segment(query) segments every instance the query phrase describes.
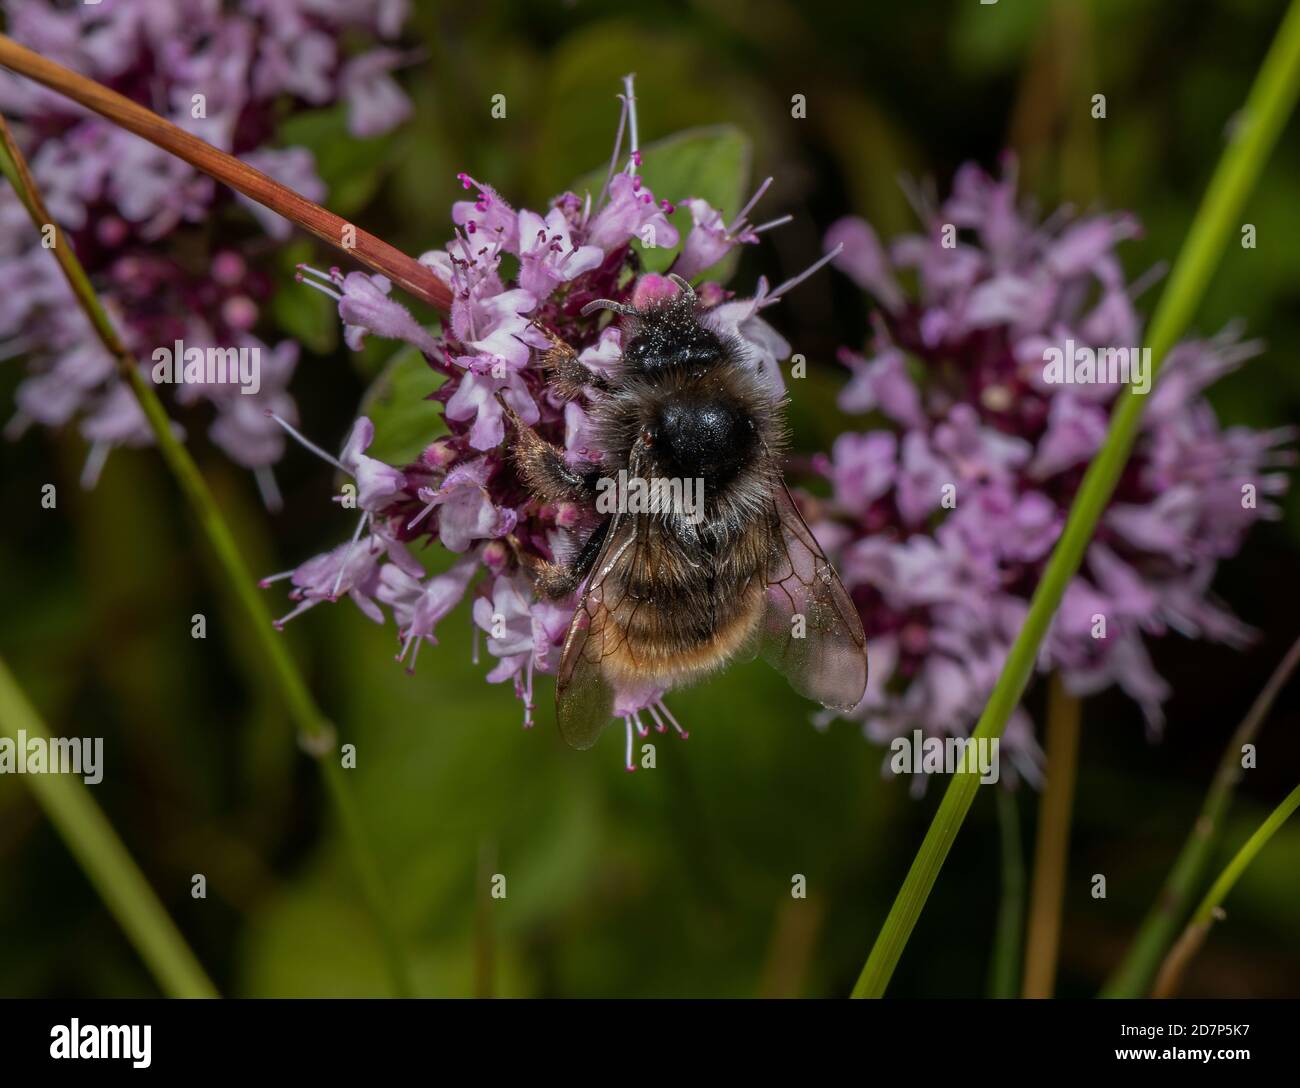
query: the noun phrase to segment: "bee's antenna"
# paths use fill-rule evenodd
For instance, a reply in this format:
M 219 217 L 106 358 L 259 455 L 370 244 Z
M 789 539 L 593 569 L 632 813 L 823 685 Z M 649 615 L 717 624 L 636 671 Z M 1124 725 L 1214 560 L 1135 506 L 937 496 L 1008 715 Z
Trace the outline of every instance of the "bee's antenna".
M 622 303 L 607 299 L 598 299 L 590 302 L 582 308 L 581 315 L 586 316 L 599 309 L 607 309 L 623 315 L 635 315 L 635 309 Z
M 683 277 L 675 273 L 669 272 L 667 278 L 676 283 L 681 290 L 683 295 L 693 303 L 696 299 L 696 292 L 690 283 Z

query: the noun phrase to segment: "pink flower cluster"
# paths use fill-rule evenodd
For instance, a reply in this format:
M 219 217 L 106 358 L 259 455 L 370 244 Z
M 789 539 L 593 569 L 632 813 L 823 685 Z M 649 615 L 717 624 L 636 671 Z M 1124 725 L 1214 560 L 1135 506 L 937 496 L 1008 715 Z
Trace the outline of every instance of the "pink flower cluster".
M 834 491 L 817 527 L 862 615 L 871 646 L 871 681 L 856 713 L 870 737 L 881 741 L 919 729 L 930 736 L 968 733 L 991 691 L 1087 466 L 1103 440 L 1120 382 L 1053 384 L 1044 357 L 1071 342 L 1091 349 L 1142 346 L 1142 325 L 1132 302 L 1143 285 L 1127 284 L 1114 248 L 1139 230 L 1128 214 L 1096 214 L 1072 220 L 1067 208 L 1039 224 L 1017 209 L 1013 162 L 998 180 L 969 164 L 958 172 L 949 198 L 937 207 L 917 199 L 924 230 L 884 245 L 862 219 L 842 219 L 827 233 L 826 246 L 843 248 L 835 263 L 876 301 L 869 355 L 844 354 L 853 376 L 839 398 L 843 410 L 871 416 L 864 431 L 843 433 L 820 464 Z M 1152 730 L 1159 730 L 1169 687 L 1152 666 L 1145 639 L 1170 632 L 1242 645 L 1250 631 L 1215 601 L 1209 591 L 1218 561 L 1233 555 L 1253 522 L 1274 517 L 1294 453 L 1280 448 L 1294 433 L 1221 427 L 1201 390 L 1261 349 L 1229 328 L 1214 338 L 1182 342 L 1171 352 L 1146 407 L 1137 447 L 1046 639 L 1039 668 L 1058 672 L 1069 690 L 1082 696 L 1116 684 L 1139 703 Z M 1030 721 L 1022 708 L 1007 731 L 1020 770 L 1032 777 L 1037 757 Z
M 495 190 L 462 173 L 461 182 L 474 196 L 452 206 L 453 239 L 419 258 L 449 286 L 454 303 L 439 335 L 425 331 L 391 294 L 384 276 L 305 269 L 306 281 L 336 298 L 348 342 L 356 348 L 367 334 L 403 341 L 422 351 L 450 434 L 431 443 L 414 463 L 391 467 L 364 454 L 374 435 L 371 420 L 359 418 L 339 459 L 311 448 L 353 477 L 361 516 L 352 540 L 266 582 L 287 578 L 295 607 L 285 619 L 347 594 L 376 623 L 391 612 L 399 633 L 398 659 L 412 670 L 422 643 L 436 643 L 435 627 L 473 586 L 473 624 L 495 661 L 487 680 L 512 683 L 532 725 L 535 674 L 555 672 L 576 601 L 539 600 L 513 551 L 554 558 L 580 513 L 572 504 L 539 504 L 524 490 L 509 456 L 503 403 L 576 461 L 597 457 L 582 399 L 562 401 L 549 390 L 539 360 L 552 332 L 579 351 L 579 361 L 595 374 L 605 374 L 620 355 L 620 330 L 581 310 L 597 298 L 640 302 L 677 288 L 662 275 L 641 274 L 638 242 L 671 248 L 681 241 L 672 204 L 655 196 L 638 173 L 642 156 L 634 142 L 624 168 L 616 170 L 621 150 L 616 147 L 608 179 L 598 194 L 564 192 L 543 212 L 512 208 Z M 778 364 L 790 347 L 758 314 L 803 277 L 770 291 L 762 281 L 754 298 L 736 299 L 716 281 L 700 282 L 696 289 L 715 326 L 739 336 L 758 366 L 780 383 Z M 694 221 L 671 270 L 692 279 L 712 267 L 736 245 L 755 242 L 768 224 L 752 228 L 746 217 L 767 183 L 728 225 L 703 199 L 685 200 Z M 436 541 L 457 557 L 448 570 L 429 576 L 414 552 Z M 650 705 L 618 705 L 629 730 L 648 731 L 638 712 Z M 623 98 L 624 126 L 636 132 L 631 81 Z M 657 728 L 666 728 L 661 704 L 649 713 Z
M 176 397 L 182 405 L 202 401 L 212 410 L 211 438 L 232 460 L 256 470 L 268 502 L 276 499 L 269 467 L 282 455 L 284 435 L 265 417 L 266 408 L 292 418 L 295 404 L 286 390 L 297 360 L 297 344 L 286 340 L 272 350 L 253 335 L 273 285 L 269 277 L 222 243 L 217 221 L 234 201 L 210 179 L 180 160 L 32 82 L 0 70 L 0 108 L 13 123 L 53 217 L 68 234 L 133 353 L 146 361 L 159 346 L 256 348 L 262 361 L 260 391 L 252 396 L 220 384 L 187 386 Z M 317 201 L 326 196 L 309 150 L 269 146 L 283 112 L 345 102 L 349 129 L 358 138 L 383 133 L 406 117 L 411 107 L 389 73 L 404 57 L 385 45 L 357 54 L 342 41 L 393 39 L 407 16 L 407 0 L 247 0 L 236 6 L 217 0 L 104 0 L 96 4 L 64 4 L 48 0 L 14 0 L 6 5 L 7 33 L 22 44 L 155 110 L 174 123 Z M 6 431 L 14 438 L 34 422 L 56 428 L 75 421 L 92 448 L 83 479 L 91 485 L 113 446 L 149 444 L 150 434 L 139 409 L 75 304 L 55 263 L 10 188 L 0 189 L 0 357 L 26 356 L 31 374 L 17 389 L 17 411 Z M 291 230 L 287 221 L 239 197 L 271 237 L 281 241 Z

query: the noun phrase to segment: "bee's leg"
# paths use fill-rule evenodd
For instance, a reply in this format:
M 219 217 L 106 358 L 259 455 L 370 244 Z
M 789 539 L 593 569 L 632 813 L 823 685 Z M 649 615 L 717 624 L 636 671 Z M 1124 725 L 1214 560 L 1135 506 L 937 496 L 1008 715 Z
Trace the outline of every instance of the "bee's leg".
M 540 324 L 535 324 L 550 341 L 551 347 L 542 354 L 542 366 L 550 376 L 549 385 L 562 400 L 574 400 L 587 388 L 594 388 L 601 392 L 608 392 L 609 386 L 604 378 L 591 370 L 579 361 L 577 351 L 551 330 Z
M 513 536 L 507 538 L 522 567 L 528 572 L 539 594 L 548 599 L 560 599 L 575 591 L 592 569 L 608 530 L 609 521 L 601 523 L 586 540 L 576 556 L 567 564 L 548 561 L 523 551 Z
M 544 440 L 513 411 L 502 399 L 502 404 L 516 431 L 516 442 L 513 452 L 514 461 L 527 487 L 540 500 L 546 502 L 569 501 L 589 505 L 597 493 L 601 467 L 592 461 L 570 465 L 561 449 Z

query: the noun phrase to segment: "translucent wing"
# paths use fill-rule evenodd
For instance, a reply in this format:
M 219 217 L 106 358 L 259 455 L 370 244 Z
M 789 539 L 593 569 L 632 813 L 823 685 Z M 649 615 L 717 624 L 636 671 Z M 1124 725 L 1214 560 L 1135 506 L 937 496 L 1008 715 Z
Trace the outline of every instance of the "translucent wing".
M 580 749 L 590 749 L 612 717 L 615 694 L 601 667 L 602 660 L 616 650 L 624 636 L 613 618 L 619 602 L 607 601 L 606 580 L 611 571 L 635 560 L 639 523 L 636 517 L 620 513 L 614 516 L 567 633 L 558 672 L 556 692 L 557 720 L 562 737 L 570 746 Z
M 850 710 L 859 703 L 865 691 L 868 665 L 864 634 L 859 614 L 826 556 L 797 509 L 787 487 L 781 481 L 773 494 L 776 520 L 767 577 L 767 603 L 761 636 L 761 653 L 767 661 L 784 674 L 797 691 L 831 709 Z

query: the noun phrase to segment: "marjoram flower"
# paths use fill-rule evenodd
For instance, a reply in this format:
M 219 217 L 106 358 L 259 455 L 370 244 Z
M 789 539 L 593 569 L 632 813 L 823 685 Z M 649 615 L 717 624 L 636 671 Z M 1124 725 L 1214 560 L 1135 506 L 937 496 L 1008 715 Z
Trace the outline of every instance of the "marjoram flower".
M 1018 211 L 1011 160 L 998 180 L 971 164 L 958 171 L 950 197 L 936 208 L 920 204 L 924 230 L 883 244 L 867 223 L 850 217 L 827 233 L 826 248 L 842 247 L 835 263 L 876 301 L 870 350 L 842 355 L 852 374 L 839 399 L 843 410 L 868 417 L 864 431 L 843 433 L 820 463 L 833 494 L 817 507 L 816 525 L 860 611 L 871 643 L 870 687 L 853 716 L 877 742 L 920 731 L 937 737 L 968 734 L 991 692 L 1089 461 L 1103 442 L 1110 406 L 1124 382 L 1052 383 L 1043 362 L 1052 349 L 1140 347 L 1142 328 L 1133 302 L 1142 285 L 1126 284 L 1114 247 L 1139 229 L 1130 215 L 1056 216 L 1041 224 Z M 1217 563 L 1235 554 L 1252 523 L 1279 515 L 1273 500 L 1285 490 L 1292 432 L 1221 427 L 1201 390 L 1261 349 L 1230 327 L 1215 337 L 1182 342 L 1170 352 L 1147 407 L 1137 445 L 1079 572 L 1068 588 L 1042 651 L 1038 669 L 1059 674 L 1068 691 L 1081 696 L 1116 684 L 1140 705 L 1152 733 L 1159 732 L 1169 687 L 1153 668 L 1146 639 L 1171 632 L 1241 646 L 1251 633 L 1208 592 Z M 1022 708 L 1014 714 L 1005 738 L 1018 770 L 1034 779 L 1039 759 L 1029 718 Z
M 293 419 L 297 410 L 287 388 L 297 357 L 297 344 L 285 340 L 272 349 L 253 335 L 274 283 L 224 241 L 235 231 L 252 232 L 245 208 L 272 239 L 287 237 L 289 222 L 248 200 L 231 197 L 195 168 L 36 84 L 0 69 L 0 110 L 11 119 L 51 213 L 68 234 L 127 346 L 142 362 L 178 342 L 203 351 L 233 348 L 256 352 L 261 361 L 261 386 L 249 394 L 217 381 L 182 386 L 175 399 L 183 405 L 204 401 L 215 413 L 208 436 L 232 460 L 253 470 L 269 505 L 279 501 L 271 467 L 283 453 L 284 435 L 265 412 Z M 250 0 L 235 6 L 216 0 L 103 0 L 92 5 L 51 0 L 9 0 L 7 34 L 28 47 L 145 104 L 179 126 L 316 201 L 327 196 L 310 150 L 270 146 L 278 119 L 286 113 L 344 103 L 353 136 L 377 136 L 406 118 L 410 105 L 390 74 L 403 55 L 377 42 L 397 37 L 408 13 L 406 0 Z M 25 356 L 30 376 L 20 384 L 7 434 L 17 438 L 32 422 L 53 428 L 75 423 L 92 447 L 82 479 L 90 487 L 114 446 L 149 444 L 151 435 L 139 408 L 123 385 L 11 189 L 0 187 L 0 357 Z

